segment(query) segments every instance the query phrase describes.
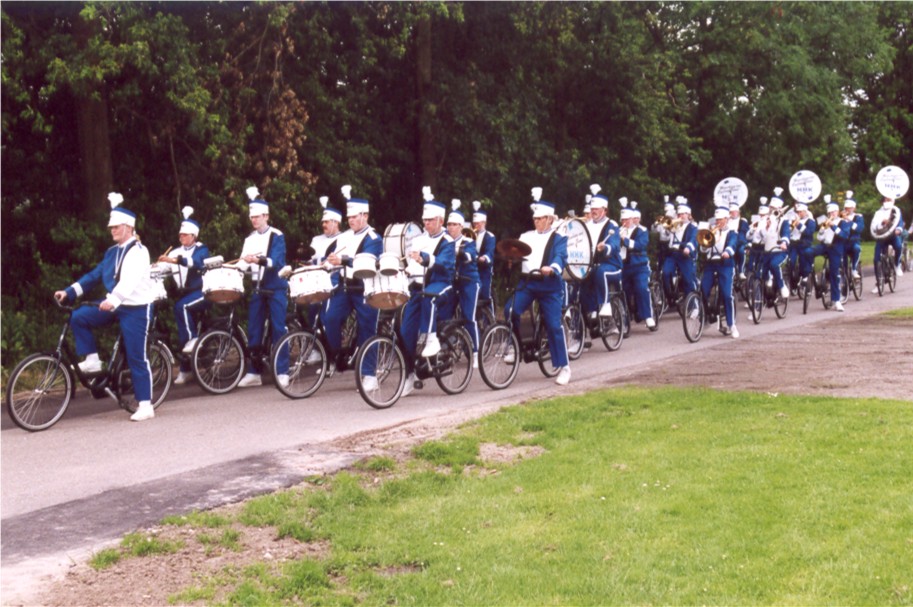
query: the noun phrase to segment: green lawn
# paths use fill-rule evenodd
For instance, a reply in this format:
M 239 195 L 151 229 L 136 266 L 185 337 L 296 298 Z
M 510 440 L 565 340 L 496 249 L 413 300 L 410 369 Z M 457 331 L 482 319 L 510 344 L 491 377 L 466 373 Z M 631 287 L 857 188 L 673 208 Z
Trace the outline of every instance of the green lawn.
M 173 597 L 176 602 L 201 597 L 230 604 L 431 605 L 755 604 L 913 605 L 913 402 L 795 397 L 689 389 L 629 389 L 605 391 L 509 408 L 469 426 L 447 440 L 423 445 L 413 461 L 398 464 L 389 458 L 368 461 L 355 470 L 251 501 L 239 518 L 245 525 L 272 525 L 280 535 L 327 541 L 331 549 L 326 559 L 295 562 L 278 572 L 262 565 L 227 572 Z M 480 443 L 541 447 L 543 452 L 512 464 L 480 462 Z M 214 586 L 231 588 L 228 595 L 213 598 Z

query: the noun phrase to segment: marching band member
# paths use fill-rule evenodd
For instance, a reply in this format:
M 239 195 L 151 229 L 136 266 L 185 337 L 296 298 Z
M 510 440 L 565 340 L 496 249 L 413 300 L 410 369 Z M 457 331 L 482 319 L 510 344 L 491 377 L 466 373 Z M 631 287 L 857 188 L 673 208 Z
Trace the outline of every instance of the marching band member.
M 814 262 L 814 236 L 817 230 L 817 223 L 809 211 L 806 203 L 797 202 L 795 207 L 798 217 L 795 221 L 795 227 L 791 229 L 790 255 L 791 263 L 795 266 L 797 261 L 800 280 L 806 280 L 813 270 Z M 795 251 L 795 257 L 792 256 Z
M 184 354 L 191 354 L 198 338 L 195 317 L 211 307 L 212 303 L 205 299 L 202 292 L 203 284 L 202 275 L 203 261 L 210 256 L 208 247 L 197 240 L 200 229 L 198 222 L 189 218 L 193 213 L 193 207 L 186 206 L 182 210 L 184 220 L 179 227 L 179 238 L 180 246 L 175 250 L 171 250 L 172 256 L 163 255 L 158 258 L 158 262 L 177 265 L 177 280 L 179 296 L 174 305 L 174 313 L 178 334 L 178 342 Z M 179 385 L 186 383 L 193 375 L 188 357 L 180 357 L 180 370 L 173 383 Z
M 535 229 L 522 234 L 520 240 L 530 246 L 532 251 L 522 262 L 522 277 L 513 297 L 505 307 L 505 317 L 509 317 L 514 331 L 519 335 L 520 318 L 534 300 L 538 301 L 546 329 L 548 346 L 552 363 L 559 371 L 555 381 L 558 385 L 568 385 L 571 375 L 562 315 L 563 302 L 565 290 L 562 275 L 567 262 L 567 238 L 552 227 L 556 217 L 554 203 L 541 200 L 542 187 L 534 187 L 532 191 L 533 201 L 531 207 Z M 505 357 L 505 362 L 513 362 L 514 353 L 508 353 Z
M 769 214 L 768 198 L 764 196 L 759 199 L 760 203 L 757 218 L 753 218 L 753 222 L 749 225 L 749 230 L 746 236 L 750 244 L 750 255 L 748 265 L 750 271 L 760 276 L 763 268 L 764 248 L 763 234 L 761 230 L 762 224 L 766 225 Z
M 826 204 L 827 218 L 819 227 L 819 244 L 813 247 L 813 258 L 819 256 L 827 256 L 829 265 L 828 279 L 830 287 L 830 296 L 836 311 L 843 312 L 844 308 L 841 302 L 840 281 L 840 269 L 844 254 L 844 247 L 851 230 L 851 223 L 839 217 L 839 205 L 835 202 L 831 202 L 831 195 L 825 195 L 824 200 Z
M 495 257 L 496 239 L 493 233 L 487 230 L 487 213 L 481 206 L 481 201 L 473 201 L 472 227 L 476 234 L 476 249 L 478 254 L 477 263 L 480 281 L 479 299 L 490 301 L 490 309 L 494 314 L 494 307 L 491 289 L 493 270 L 493 265 Z
M 152 303 L 155 295 L 150 274 L 150 258 L 148 249 L 141 244 L 135 232 L 136 214 L 121 206 L 124 197 L 120 194 L 112 192 L 107 196 L 112 208 L 108 224 L 114 245 L 107 250 L 101 262 L 93 269 L 67 288 L 54 293 L 54 297 L 61 302 L 74 300 L 98 285 L 103 285 L 107 294 L 97 307 L 78 307 L 71 316 L 70 323 L 74 337 L 77 355 L 86 357 L 78 366 L 83 373 L 96 374 L 104 371 L 92 330 L 97 327 L 108 326 L 116 320 L 120 326 L 127 362 L 131 372 L 135 400 L 138 405 L 131 421 L 142 421 L 154 418 L 154 410 L 151 403 L 151 370 L 146 351 L 152 315 Z
M 714 278 L 718 276 L 721 297 L 723 301 L 726 319 L 726 327 L 720 329 L 724 334 L 728 334 L 733 338 L 739 338 L 739 333 L 735 323 L 735 314 L 733 294 L 733 281 L 735 266 L 735 255 L 738 238 L 738 234 L 730 228 L 730 209 L 719 207 L 714 212 L 714 243 L 708 247 L 700 247 L 701 253 L 705 255 L 705 263 L 702 275 L 701 287 L 704 300 L 709 300 Z
M 682 296 L 697 289 L 695 262 L 698 248 L 696 239 L 697 233 L 697 228 L 692 221 L 691 209 L 688 205 L 686 199 L 682 198 L 676 210 L 678 217 L 679 226 L 671 232 L 671 237 L 669 245 L 669 253 L 662 267 L 662 278 L 667 300 L 674 305 L 672 280 L 677 270 L 681 278 L 680 289 Z
M 320 196 L 319 201 L 322 208 L 321 225 L 321 233 L 312 238 L 310 246 L 313 251 L 309 264 L 315 266 L 323 264 L 328 264 L 327 257 L 336 250 L 337 243 L 341 233 L 340 226 L 342 219 L 342 211 L 329 205 L 329 196 Z M 315 322 L 324 306 L 322 303 L 314 303 L 307 306 L 307 316 L 310 327 L 315 327 Z M 339 283 L 340 277 L 338 271 L 333 271 L 331 275 L 331 283 L 335 293 Z M 318 352 L 312 351 L 309 362 L 314 362 L 321 356 Z M 330 358 L 331 369 L 334 364 Z
M 647 253 L 649 242 L 649 233 L 644 227 L 639 225 L 639 213 L 636 209 L 637 201 L 631 201 L 629 206 L 628 199 L 623 197 L 619 201 L 622 207 L 621 212 L 622 225 L 620 231 L 621 254 L 623 261 L 622 278 L 625 294 L 633 294 L 635 304 L 634 317 L 637 322 L 644 322 L 650 331 L 656 331 L 658 327 L 653 316 L 652 301 L 649 288 L 650 268 Z
M 782 266 L 786 262 L 789 239 L 790 223 L 783 218 L 783 201 L 780 197 L 783 191 L 782 187 L 777 187 L 773 189 L 775 194 L 770 200 L 770 213 L 763 229 L 764 251 L 763 271 L 765 277 L 772 275 L 782 298 L 787 299 L 790 294 L 789 286 L 785 284 L 783 277 Z
M 253 186 L 245 190 L 249 198 L 249 218 L 254 231 L 244 240 L 238 267 L 243 271 L 250 270 L 254 282 L 271 293 L 256 292 L 251 296 L 248 314 L 248 338 L 254 349 L 262 349 L 264 321 L 269 318 L 272 340 L 271 346 L 275 346 L 286 334 L 286 319 L 288 282 L 278 273 L 286 264 L 286 245 L 284 233 L 269 224 L 269 205 L 261 196 L 257 187 Z M 255 350 L 248 373 L 240 381 L 238 387 L 261 386 L 261 361 Z M 288 382 L 288 351 L 277 359 L 277 381 L 286 386 Z
M 876 240 L 874 256 L 874 266 L 877 273 L 882 254 L 885 252 L 888 246 L 892 247 L 894 251 L 896 266 L 896 276 L 900 278 L 903 274 L 901 259 L 901 255 L 903 242 L 902 235 L 903 229 L 905 225 L 902 215 L 896 207 L 894 199 L 889 197 L 884 197 L 881 209 L 878 210 L 873 217 L 872 224 L 874 226 L 881 222 L 888 223 L 892 214 L 896 212 L 899 216 L 899 220 L 893 232 L 885 237 Z M 877 294 L 877 286 L 872 292 Z
M 342 347 L 344 324 L 351 311 L 355 310 L 357 327 L 356 342 L 359 347 L 376 333 L 379 312 L 365 301 L 363 280 L 349 276 L 356 255 L 367 254 L 377 258 L 383 251 L 383 240 L 369 224 L 370 203 L 367 199 L 351 197 L 352 185 L 345 185 L 340 189 L 346 201 L 346 213 L 349 229 L 342 233 L 327 248 L 326 261 L 333 266 L 343 266 L 342 270 L 333 272 L 333 294 L 322 307 L 320 317 L 326 332 L 329 359 L 334 366 Z M 367 391 L 377 388 L 376 378 L 373 374 L 365 372 L 363 376 L 363 386 Z
M 455 198 L 452 202 L 452 210 L 447 219 L 447 232 L 454 244 L 455 256 L 454 297 L 449 297 L 441 309 L 441 318 L 452 318 L 458 303 L 463 316 L 465 326 L 472 339 L 473 347 L 473 366 L 477 369 L 478 357 L 479 334 L 476 319 L 476 307 L 478 303 L 480 290 L 480 279 L 477 258 L 476 241 L 464 235 L 465 218 L 459 210 L 461 202 Z
M 410 372 L 403 395 L 412 392 L 415 379 L 413 368 L 420 333 L 426 334 L 425 344 L 421 353 L 422 357 L 429 358 L 440 352 L 440 344 L 436 333 L 438 307 L 446 303 L 446 299 L 452 295 L 455 264 L 455 250 L 453 241 L 443 228 L 446 212 L 444 204 L 435 200 L 430 187 L 424 186 L 423 191 L 424 202 L 422 217 L 425 231 L 414 240 L 407 262 L 407 272 L 412 277 L 411 296 L 404 309 L 401 331 L 407 357 L 407 366 Z M 435 297 L 423 296 L 422 292 L 435 293 Z
M 675 205 L 669 201 L 669 196 L 664 194 L 664 210 L 663 215 L 657 218 L 650 230 L 658 236 L 657 262 L 659 270 L 661 271 L 669 254 L 669 244 L 672 237 L 671 230 L 667 228 L 663 221 L 664 218 L 670 222 L 676 218 Z M 678 199 L 683 198 L 679 195 Z
M 590 219 L 586 223 L 593 249 L 593 268 L 587 277 L 582 295 L 583 311 L 594 325 L 598 316 L 608 317 L 612 315 L 609 299 L 612 290 L 621 290 L 622 280 L 622 261 L 620 255 L 621 244 L 618 224 L 607 216 L 608 198 L 600 192 L 601 186 L 594 184 L 590 186 L 592 194 L 590 201 Z
M 735 271 L 741 280 L 746 280 L 745 258 L 746 248 L 749 242 L 747 236 L 749 228 L 749 221 L 741 216 L 741 208 L 737 202 L 731 202 L 729 208 L 730 217 L 729 222 L 729 229 L 737 234 L 737 239 L 735 251 Z
M 852 190 L 847 190 L 844 205 L 844 210 L 845 218 L 851 222 L 851 230 L 850 235 L 845 245 L 845 256 L 849 256 L 850 266 L 854 279 L 860 278 L 859 269 L 859 261 L 861 253 L 861 238 L 862 234 L 865 229 L 865 224 L 864 215 L 855 212 L 857 204 L 853 197 L 854 194 Z

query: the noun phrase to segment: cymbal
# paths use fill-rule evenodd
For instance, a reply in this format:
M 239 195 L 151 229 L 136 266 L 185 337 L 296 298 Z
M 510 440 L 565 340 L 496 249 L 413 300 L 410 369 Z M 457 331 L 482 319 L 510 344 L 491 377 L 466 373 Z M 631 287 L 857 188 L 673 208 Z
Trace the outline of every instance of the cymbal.
M 529 255 L 532 251 L 531 247 L 527 244 L 518 239 L 507 239 L 499 241 L 496 245 L 496 252 L 503 257 L 510 259 L 520 259 Z

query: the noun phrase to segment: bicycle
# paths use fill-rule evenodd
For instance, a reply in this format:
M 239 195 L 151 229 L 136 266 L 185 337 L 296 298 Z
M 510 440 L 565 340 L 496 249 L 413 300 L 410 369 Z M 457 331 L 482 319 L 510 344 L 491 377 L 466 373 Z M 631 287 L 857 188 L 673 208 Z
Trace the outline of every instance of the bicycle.
M 726 336 L 731 329 L 724 330 L 725 314 L 725 305 L 720 293 L 719 275 L 715 273 L 709 295 L 705 300 L 701 289 L 687 293 L 681 305 L 681 316 L 685 335 L 689 342 L 696 343 L 702 337 L 704 326 L 717 322 L 720 330 Z
M 896 281 L 897 277 L 896 272 L 895 258 L 892 246 L 885 249 L 882 253 L 879 262 L 875 267 L 876 288 L 879 296 L 883 296 L 886 286 L 893 293 L 896 287 Z
M 581 357 L 587 345 L 586 323 L 580 298 L 581 285 L 575 283 L 569 290 L 568 302 L 563 311 L 563 321 L 566 328 L 568 356 L 569 360 L 576 360 Z
M 241 301 L 241 293 L 235 290 L 237 296 L 215 297 L 204 288 L 204 294 L 216 304 L 230 307 L 228 315 L 207 319 L 203 324 L 203 329 L 193 349 L 191 356 L 192 370 L 197 381 L 204 390 L 213 394 L 223 394 L 231 391 L 239 384 L 245 372 L 245 361 L 251 360 L 252 367 L 255 357 L 260 366 L 272 369 L 273 350 L 270 346 L 272 330 L 268 315 L 264 320 L 261 344 L 250 345 L 246 334 L 239 324 L 236 313 L 236 304 Z M 286 324 L 289 331 L 297 331 L 302 324 L 299 311 L 287 313 Z M 220 258 L 204 265 L 204 282 L 208 273 L 223 268 Z M 260 288 L 256 283 L 252 292 L 270 296 L 273 291 Z M 225 268 L 241 273 L 237 268 Z
M 857 301 L 861 300 L 863 292 L 863 280 L 862 273 L 858 271 L 858 276 L 854 275 L 848 255 L 845 255 L 842 264 L 842 274 L 845 279 L 841 284 L 843 290 L 847 290 L 852 292 L 855 300 Z M 848 300 L 848 292 L 846 298 Z
M 381 310 L 377 334 L 364 343 L 358 350 L 355 362 L 356 384 L 360 394 L 367 404 L 376 409 L 385 409 L 394 405 L 402 395 L 407 377 L 404 345 L 398 327 L 401 323 L 401 306 L 396 310 Z M 471 337 L 463 326 L 463 320 L 452 319 L 438 322 L 437 333 L 441 348 L 440 352 L 429 358 L 417 356 L 413 366 L 416 375 L 415 388 L 423 388 L 423 380 L 433 378 L 444 392 L 451 395 L 463 392 L 469 385 L 473 372 L 473 349 Z M 376 385 L 366 385 L 365 377 L 375 377 Z M 437 297 L 439 294 L 422 291 L 421 297 Z M 416 349 L 420 353 L 424 345 L 420 339 Z
M 626 335 L 625 328 L 630 326 L 627 316 L 627 307 L 624 302 L 624 295 L 616 285 L 610 285 L 609 303 L 610 309 L 610 315 L 606 316 L 597 315 L 595 322 L 589 320 L 590 337 L 599 337 L 608 351 L 617 351 L 621 346 Z
M 556 376 L 559 370 L 552 367 L 545 326 L 538 303 L 534 301 L 528 312 L 529 324 L 532 330 L 526 335 L 520 335 L 520 329 L 514 330 L 510 321 L 512 314 L 516 291 L 515 285 L 511 290 L 508 300 L 510 303 L 504 319 L 495 323 L 486 330 L 481 339 L 479 350 L 479 370 L 483 380 L 491 389 L 498 390 L 509 387 L 518 374 L 520 361 L 527 363 L 536 361 L 543 375 L 550 378 Z M 535 270 L 527 276 L 541 276 L 540 270 Z
M 30 431 L 40 431 L 50 428 L 63 416 L 75 394 L 77 380 L 97 399 L 109 396 L 122 408 L 131 413 L 136 412 L 135 402 L 132 398 L 132 378 L 122 346 L 122 337 L 119 331 L 111 352 L 110 362 L 104 372 L 87 374 L 78 367 L 76 354 L 66 339 L 70 329 L 70 318 L 76 307 L 63 305 L 55 299 L 57 307 L 67 312 L 55 350 L 51 352 L 31 354 L 17 364 L 10 376 L 5 397 L 8 412 L 18 427 Z M 151 371 L 152 405 L 155 409 L 164 401 L 172 384 L 174 359 L 169 347 L 156 339 L 150 339 L 147 355 Z
M 662 281 L 662 274 L 661 269 L 651 269 L 651 273 L 649 283 L 649 287 L 653 309 L 654 310 L 657 322 L 669 308 L 669 303 L 666 297 Z M 677 277 L 674 282 L 677 284 Z
M 772 274 L 768 272 L 767 280 L 763 280 L 758 275 L 753 273 L 749 278 L 748 285 L 748 303 L 754 325 L 760 323 L 762 312 L 765 307 L 774 309 L 777 318 L 781 319 L 785 317 L 788 309 L 789 299 L 782 296 L 773 279 Z

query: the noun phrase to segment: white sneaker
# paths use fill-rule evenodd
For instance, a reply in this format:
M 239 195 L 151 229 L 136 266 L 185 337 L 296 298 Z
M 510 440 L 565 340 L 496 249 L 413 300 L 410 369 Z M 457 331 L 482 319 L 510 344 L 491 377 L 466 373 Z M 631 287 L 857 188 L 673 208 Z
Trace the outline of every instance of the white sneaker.
M 416 377 L 414 373 L 412 373 L 407 376 L 404 388 L 402 394 L 403 397 L 407 396 L 413 392 L 414 388 L 414 384 L 416 380 Z
M 173 382 L 174 385 L 182 385 L 187 383 L 192 377 L 192 373 L 187 373 L 180 371 L 174 379 Z
M 372 392 L 378 389 L 379 385 L 376 376 L 367 375 L 362 377 L 362 388 L 368 392 Z
M 858 279 L 861 278 L 860 274 L 857 270 L 853 270 L 852 274 L 854 279 Z
M 195 346 L 199 338 L 194 337 L 187 342 L 183 348 L 182 353 L 188 354 L 192 353 Z
M 503 358 L 503 362 L 507 364 L 513 364 L 516 359 L 516 355 L 513 347 L 509 347 L 511 348 L 504 354 Z
M 154 409 L 149 401 L 140 402 L 136 412 L 130 417 L 131 421 L 143 421 L 154 418 L 155 414 Z
M 104 368 L 103 362 L 95 355 L 89 355 L 86 359 L 78 364 L 80 371 L 85 374 L 94 374 L 102 372 Z
M 737 339 L 740 335 L 738 330 L 736 326 L 732 326 L 731 329 L 730 335 L 733 339 Z
M 783 285 L 780 290 L 780 294 L 783 299 L 788 299 L 790 295 L 790 291 L 788 287 L 784 283 L 784 287 Z
M 473 369 L 478 369 L 478 353 L 474 352 L 472 356 L 473 358 Z
M 834 304 L 834 310 L 840 312 L 844 312 L 845 310 L 841 302 L 837 300 Z
M 436 333 L 428 333 L 425 345 L 422 351 L 421 356 L 425 358 L 429 358 L 439 353 L 441 349 L 439 340 Z
M 290 379 L 288 374 L 279 374 L 276 376 L 276 380 L 279 386 L 283 388 L 287 388 L 290 383 Z
M 871 289 L 873 290 L 869 291 L 873 294 L 878 294 L 878 288 L 877 286 Z
M 305 362 L 310 365 L 317 364 L 321 362 L 321 356 L 318 348 L 314 347 L 311 351 L 307 357 Z
M 243 387 L 262 386 L 262 381 L 260 374 L 251 373 L 247 373 L 240 381 L 238 385 L 239 387 Z
M 896 276 L 899 277 L 903 276 L 903 271 L 901 266 L 899 264 L 896 268 Z
M 689 316 L 692 320 L 698 319 L 699 315 L 700 315 L 700 311 L 698 307 L 696 307 L 690 311 Z
M 600 317 L 611 317 L 612 313 L 611 304 L 607 302 L 600 307 L 599 314 Z
M 556 378 L 555 383 L 559 385 L 566 385 L 569 383 L 571 376 L 571 371 L 569 366 L 563 366 L 560 370 Z
M 652 330 L 656 328 L 656 324 L 655 320 L 651 317 L 647 318 L 645 322 L 647 327 Z
M 739 279 L 742 280 L 746 280 L 747 277 L 746 276 L 744 273 L 740 273 L 739 275 Z

